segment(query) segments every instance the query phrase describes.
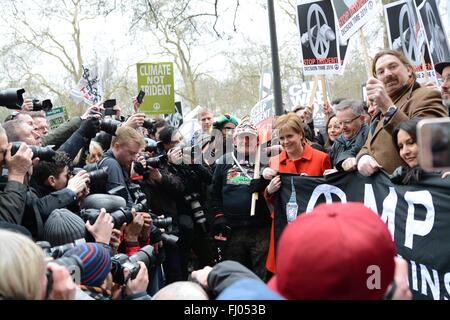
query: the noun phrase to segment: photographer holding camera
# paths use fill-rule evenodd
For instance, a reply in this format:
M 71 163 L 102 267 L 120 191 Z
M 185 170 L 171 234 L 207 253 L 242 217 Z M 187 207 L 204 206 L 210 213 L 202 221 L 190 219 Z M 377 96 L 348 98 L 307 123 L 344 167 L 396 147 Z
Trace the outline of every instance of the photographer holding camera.
M 12 145 L 8 143 L 8 138 L 3 127 L 0 126 L 0 168 L 5 166 L 8 170 L 8 175 L 6 184 L 0 194 L 0 221 L 5 221 L 16 224 L 20 224 L 24 215 L 27 190 L 24 180 L 32 164 L 32 157 L 33 153 L 29 147 L 26 144 L 22 143 L 13 157 L 11 154 L 11 149 Z

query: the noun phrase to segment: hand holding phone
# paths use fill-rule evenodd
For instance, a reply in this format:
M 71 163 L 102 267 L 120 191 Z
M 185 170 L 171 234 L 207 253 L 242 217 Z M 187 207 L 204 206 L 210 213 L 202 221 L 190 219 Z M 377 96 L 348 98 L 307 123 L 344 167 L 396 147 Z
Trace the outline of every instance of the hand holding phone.
M 145 92 L 142 90 L 140 90 L 139 95 L 138 93 L 137 100 L 138 104 L 142 104 L 144 96 L 145 96 Z

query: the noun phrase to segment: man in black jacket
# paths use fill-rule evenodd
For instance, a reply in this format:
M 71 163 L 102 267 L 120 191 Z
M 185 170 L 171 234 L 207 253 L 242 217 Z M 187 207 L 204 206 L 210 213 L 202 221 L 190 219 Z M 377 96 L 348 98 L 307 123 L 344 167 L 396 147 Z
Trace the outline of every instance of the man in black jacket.
M 11 156 L 11 144 L 8 144 L 8 140 L 4 130 L 0 125 L 0 167 L 6 166 L 8 170 L 8 180 L 2 191 L 0 191 L 0 221 L 4 221 L 16 224 L 20 224 L 23 216 L 25 205 L 27 188 L 24 184 L 24 179 L 32 164 L 31 160 L 33 153 L 23 142 L 14 156 Z
M 217 234 L 225 232 L 227 227 L 232 229 L 227 236 L 227 245 L 223 258 L 240 262 L 257 274 L 260 278 L 265 278 L 265 260 L 269 243 L 270 219 L 270 214 L 262 193 L 267 184 L 260 179 L 253 179 L 255 167 L 255 157 L 258 140 L 256 129 L 249 124 L 242 123 L 235 129 L 234 137 L 235 150 L 220 158 L 214 172 L 213 183 L 212 202 L 215 214 L 215 219 L 213 226 Z M 260 192 L 256 205 L 255 215 L 250 215 L 252 196 L 253 192 Z
M 357 165 L 356 156 L 366 141 L 368 133 L 368 126 L 365 122 L 364 113 L 364 108 L 361 102 L 353 100 L 343 100 L 335 107 L 336 111 L 336 117 L 342 130 L 341 134 L 334 142 L 330 151 L 330 160 L 332 161 L 332 165 L 338 170 L 350 171 L 355 170 Z

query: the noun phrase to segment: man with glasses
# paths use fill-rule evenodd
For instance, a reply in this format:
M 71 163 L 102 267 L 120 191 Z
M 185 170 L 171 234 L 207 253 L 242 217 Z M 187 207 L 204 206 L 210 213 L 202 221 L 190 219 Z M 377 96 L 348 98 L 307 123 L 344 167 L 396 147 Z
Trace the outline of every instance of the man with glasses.
M 368 132 L 368 126 L 364 120 L 364 109 L 362 103 L 354 100 L 343 100 L 335 107 L 337 120 L 342 131 L 341 135 L 335 140 L 330 151 L 330 159 L 334 167 L 338 170 L 350 171 L 355 170 L 357 165 L 356 156 L 364 144 L 366 140 Z
M 367 82 L 366 87 L 369 106 L 376 107 L 375 115 L 372 120 L 372 126 L 365 144 L 357 156 L 358 164 L 358 171 L 365 176 L 370 176 L 381 168 L 391 175 L 397 167 L 405 164 L 399 155 L 393 142 L 392 133 L 398 124 L 411 118 L 428 117 L 443 117 L 448 116 L 448 109 L 443 105 L 440 93 L 436 90 L 426 87 L 421 87 L 417 80 L 412 65 L 401 52 L 393 50 L 385 50 L 377 53 L 374 58 L 372 66 L 372 76 Z
M 442 77 L 441 92 L 443 103 L 446 107 L 450 109 L 450 62 L 440 62 L 435 65 L 435 69 L 437 73 L 439 73 Z

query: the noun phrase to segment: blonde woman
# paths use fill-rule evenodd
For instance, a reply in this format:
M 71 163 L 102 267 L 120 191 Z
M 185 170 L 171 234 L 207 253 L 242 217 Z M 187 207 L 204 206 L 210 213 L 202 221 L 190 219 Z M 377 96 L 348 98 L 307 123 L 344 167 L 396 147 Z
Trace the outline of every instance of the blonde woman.
M 38 246 L 29 238 L 21 234 L 14 232 L 0 229 L 0 272 L 1 276 L 0 287 L 0 299 L 28 300 L 55 299 L 75 299 L 76 286 L 72 280 L 66 268 L 53 262 L 47 264 L 42 249 Z M 52 286 L 47 288 L 48 283 L 47 278 L 47 269 L 52 275 Z

